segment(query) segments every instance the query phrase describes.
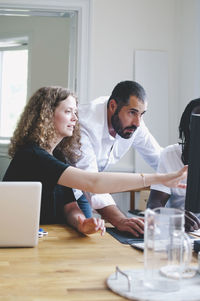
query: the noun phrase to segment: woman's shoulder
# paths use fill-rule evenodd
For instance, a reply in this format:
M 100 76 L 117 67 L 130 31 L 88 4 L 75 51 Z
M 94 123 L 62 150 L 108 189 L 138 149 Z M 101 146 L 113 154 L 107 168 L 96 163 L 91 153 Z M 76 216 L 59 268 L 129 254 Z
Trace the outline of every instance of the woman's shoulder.
M 34 143 L 27 143 L 27 144 L 20 147 L 17 151 L 14 157 L 18 157 L 16 158 L 23 157 L 25 158 L 28 157 L 41 156 L 48 155 L 48 152 L 45 150 L 41 148 L 41 147 Z
M 46 150 L 35 143 L 29 143 L 20 148 L 17 152 L 15 156 L 15 157 L 19 159 L 22 158 L 33 161 L 34 162 L 37 164 L 38 162 L 42 164 L 48 164 L 46 165 L 52 164 L 57 165 L 70 166 L 70 164 L 63 159 L 63 161 L 61 158 L 51 154 Z
M 24 144 L 24 145 L 19 147 L 17 151 L 17 153 L 28 153 L 37 151 L 41 149 L 37 144 L 33 143 L 26 143 L 28 144 Z

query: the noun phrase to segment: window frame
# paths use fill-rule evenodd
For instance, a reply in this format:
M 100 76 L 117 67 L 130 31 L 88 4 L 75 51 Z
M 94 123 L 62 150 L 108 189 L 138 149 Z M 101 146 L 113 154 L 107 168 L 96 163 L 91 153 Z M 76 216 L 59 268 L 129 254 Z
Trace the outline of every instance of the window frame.
M 0 8 L 2 11 L 8 9 L 22 9 L 37 10 L 46 11 L 44 10 L 53 11 L 76 11 L 78 20 L 77 21 L 78 25 L 77 30 L 77 64 L 76 77 L 77 79 L 76 84 L 77 92 L 79 99 L 81 103 L 87 103 L 90 98 L 90 68 L 91 36 L 91 24 L 92 20 L 91 16 L 92 8 L 92 4 L 91 0 L 53 0 L 50 2 L 47 0 L 29 0 L 27 3 L 27 0 L 0 0 Z M 0 143 L 0 157 L 3 155 L 7 156 L 8 146 L 10 141 L 1 140 Z M 30 89 L 30 83 L 31 81 L 29 77 L 28 90 Z M 29 52 L 31 56 L 31 47 Z M 31 67 L 29 63 L 29 68 Z M 2 14 L 5 15 L 5 13 Z

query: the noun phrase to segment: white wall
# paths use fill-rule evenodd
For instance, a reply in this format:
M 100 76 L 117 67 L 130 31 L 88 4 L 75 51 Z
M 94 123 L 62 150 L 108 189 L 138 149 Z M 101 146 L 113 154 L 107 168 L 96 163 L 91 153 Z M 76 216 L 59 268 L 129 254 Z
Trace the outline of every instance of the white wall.
M 169 114 L 168 113 L 169 109 L 168 100 L 169 99 L 168 94 L 169 84 L 168 77 L 169 79 L 168 64 L 168 53 L 165 51 L 139 50 L 135 50 L 135 80 L 141 84 L 145 88 L 147 95 L 147 101 L 150 100 L 149 108 L 145 114 L 145 121 L 149 129 L 153 134 L 156 139 L 160 145 L 164 146 L 168 145 L 169 140 L 168 125 Z M 143 159 L 137 151 L 135 154 L 135 172 L 152 172 L 154 171 Z
M 178 39 L 177 48 L 178 74 L 178 92 L 179 106 L 178 117 L 180 117 L 187 103 L 192 99 L 200 97 L 200 0 L 179 0 L 178 2 L 177 9 L 179 12 L 177 20 L 177 27 L 179 27 L 179 35 Z M 177 118 L 177 122 L 180 120 Z
M 90 83 L 90 100 L 100 95 L 109 95 L 114 86 L 121 80 L 134 79 L 134 50 L 152 50 L 167 51 L 169 62 L 169 99 L 174 99 L 174 77 L 175 71 L 174 58 L 175 54 L 174 47 L 175 35 L 174 31 L 175 13 L 176 6 L 174 0 L 164 1 L 166 0 L 115 0 L 93 0 L 91 12 L 91 32 Z M 133 154 L 131 151 L 127 157 L 118 165 L 117 169 L 127 169 L 131 166 L 133 171 Z M 151 111 L 151 98 L 149 102 L 148 110 Z M 169 142 L 167 138 L 165 145 Z M 168 124 L 164 125 L 168 128 Z
M 121 80 L 133 78 L 133 57 L 135 49 L 166 50 L 173 56 L 174 22 L 174 14 L 175 4 L 174 0 L 164 1 L 166 0 L 114 0 L 93 0 L 91 14 L 92 18 L 91 25 L 91 52 L 90 63 L 91 67 L 90 86 L 90 95 L 91 99 L 104 93 L 106 95 L 110 93 L 114 85 Z
M 136 0 L 91 0 L 91 37 L 90 60 L 90 78 L 89 101 L 101 95 L 109 95 L 114 86 L 121 80 L 134 79 L 134 50 L 154 50 L 165 51 L 168 56 L 168 108 L 169 114 L 168 123 L 164 125 L 169 133 L 169 138 L 166 138 L 164 145 L 176 143 L 178 135 L 178 127 L 179 118 L 186 103 L 192 98 L 198 96 L 199 91 L 200 73 L 200 0 Z M 129 153 L 126 157 L 115 169 L 128 170 L 134 163 L 133 154 Z M 151 111 L 151 99 L 149 99 L 149 116 Z

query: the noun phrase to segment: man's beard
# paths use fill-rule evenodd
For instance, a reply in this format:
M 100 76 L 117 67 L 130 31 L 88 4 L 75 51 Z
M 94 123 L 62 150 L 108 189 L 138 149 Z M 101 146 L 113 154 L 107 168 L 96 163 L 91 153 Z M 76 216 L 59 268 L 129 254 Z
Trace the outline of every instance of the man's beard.
M 120 136 L 125 139 L 127 139 L 131 138 L 131 137 L 137 128 L 137 127 L 133 125 L 133 126 L 123 128 L 122 124 L 119 117 L 117 110 L 116 110 L 114 114 L 112 115 L 111 119 L 111 123 L 113 128 L 119 136 Z M 130 132 L 125 132 L 125 130 L 135 130 Z

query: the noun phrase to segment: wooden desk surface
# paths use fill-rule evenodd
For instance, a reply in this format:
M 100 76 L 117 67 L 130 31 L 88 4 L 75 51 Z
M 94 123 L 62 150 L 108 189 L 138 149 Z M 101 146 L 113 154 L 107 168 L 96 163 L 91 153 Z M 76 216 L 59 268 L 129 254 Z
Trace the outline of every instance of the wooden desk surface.
M 143 266 L 143 253 L 134 249 L 129 246 L 121 244 L 107 233 L 102 237 L 98 234 L 91 235 L 90 237 L 85 237 L 69 227 L 60 225 L 43 226 L 44 230 L 49 232 L 48 236 L 39 239 L 39 243 L 37 247 L 33 248 L 12 248 L 0 249 L 0 300 L 8 301 L 12 300 L 19 301 L 24 301 L 71 300 L 93 301 L 102 300 L 108 301 L 115 300 L 126 300 L 107 289 L 105 281 L 108 276 L 115 271 L 116 264 L 123 269 L 139 268 Z
M 117 264 L 123 270 L 143 267 L 143 253 L 132 248 L 130 246 L 121 244 L 107 233 L 102 238 L 99 234 L 95 234 L 88 237 L 81 235 L 74 230 L 66 226 L 58 225 L 43 226 L 44 230 L 49 232 L 48 236 L 39 239 L 39 243 L 37 247 L 33 248 L 10 248 L 0 249 L 0 300 L 9 301 L 58 301 L 62 300 L 79 301 L 95 301 L 99 300 L 110 301 L 127 300 L 109 291 L 106 286 L 106 279 L 110 274 L 114 272 Z M 193 263 L 197 261 L 194 257 Z

